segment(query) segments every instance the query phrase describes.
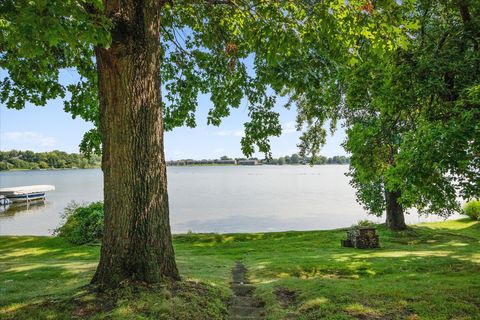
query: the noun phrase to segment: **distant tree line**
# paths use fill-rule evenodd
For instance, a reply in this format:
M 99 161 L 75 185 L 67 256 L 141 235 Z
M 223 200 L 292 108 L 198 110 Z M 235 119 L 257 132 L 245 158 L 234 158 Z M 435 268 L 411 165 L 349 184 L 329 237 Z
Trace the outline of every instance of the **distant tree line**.
M 268 160 L 262 160 L 262 163 L 269 164 L 279 165 L 294 164 L 311 164 L 311 157 L 302 157 L 297 154 L 291 154 L 293 155 L 288 155 L 281 157 Z M 313 163 L 313 164 L 317 165 L 334 164 L 349 164 L 349 158 L 345 156 L 332 156 L 334 157 L 317 156 Z
M 29 150 L 25 151 L 12 150 L 10 151 L 0 151 L 0 171 L 20 169 L 24 169 L 28 170 L 35 169 L 51 169 L 74 168 L 89 168 L 100 167 L 101 161 L 100 156 L 92 155 L 89 159 L 80 154 L 72 153 L 68 153 L 56 150 L 48 152 L 43 152 L 37 153 Z
M 251 158 L 231 158 L 227 156 L 222 156 L 219 160 L 234 160 L 238 161 L 245 160 L 258 160 L 260 163 L 265 164 L 281 165 L 290 164 L 311 164 L 311 157 L 302 157 L 297 154 L 293 154 L 277 158 L 259 160 L 259 159 L 255 157 Z M 313 164 L 317 165 L 330 164 L 349 164 L 349 157 L 343 156 L 332 156 L 334 157 L 317 156 Z
M 301 157 L 298 153 L 277 158 L 267 159 L 261 160 L 255 157 L 247 158 L 232 158 L 225 155 L 219 159 L 209 160 L 205 159 L 199 160 L 188 159 L 167 161 L 167 165 L 198 165 L 233 164 L 231 165 L 240 164 L 246 164 L 283 165 L 312 164 L 310 157 Z M 312 163 L 316 165 L 335 164 L 349 164 L 349 158 L 345 156 L 336 156 L 332 157 L 318 156 Z
M 0 151 L 0 171 L 13 170 L 55 169 L 70 168 L 96 168 L 101 166 L 101 157 L 97 155 L 92 155 L 88 158 L 81 154 L 73 153 L 68 153 L 56 150 L 48 152 L 35 152 L 28 150 L 24 151 L 14 150 L 9 151 Z M 293 154 L 277 158 L 273 158 L 269 160 L 265 159 L 261 160 L 257 158 L 231 158 L 227 156 L 222 156 L 218 162 L 220 163 L 235 159 L 236 163 L 246 160 L 255 160 L 262 164 L 272 165 L 309 164 L 311 159 L 308 157 L 302 157 L 297 154 Z M 334 164 L 349 164 L 349 158 L 344 156 L 338 156 L 330 157 L 318 156 L 314 163 L 315 165 Z M 169 164 L 173 166 L 176 161 L 170 161 Z M 212 160 L 212 164 L 217 163 Z

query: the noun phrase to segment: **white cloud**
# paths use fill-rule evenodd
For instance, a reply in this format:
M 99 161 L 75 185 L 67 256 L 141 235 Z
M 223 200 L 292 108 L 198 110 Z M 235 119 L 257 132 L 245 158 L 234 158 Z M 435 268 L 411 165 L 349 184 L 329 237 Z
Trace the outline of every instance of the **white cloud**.
M 297 131 L 296 126 L 296 125 L 295 121 L 291 121 L 286 123 L 282 126 L 282 133 L 287 134 L 293 133 Z
M 0 139 L 2 147 L 7 146 L 18 149 L 36 149 L 39 147 L 54 147 L 56 144 L 56 139 L 52 137 L 46 136 L 42 134 L 37 132 L 32 132 L 26 131 L 24 132 L 5 132 L 0 135 Z
M 242 137 L 244 136 L 244 131 L 242 130 L 222 130 L 217 132 L 217 135 L 223 136 L 227 136 Z

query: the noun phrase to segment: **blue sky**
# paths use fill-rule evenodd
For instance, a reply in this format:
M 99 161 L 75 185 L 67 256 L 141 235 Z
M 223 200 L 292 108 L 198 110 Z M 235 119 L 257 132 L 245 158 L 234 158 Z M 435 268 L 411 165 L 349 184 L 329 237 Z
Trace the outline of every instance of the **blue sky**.
M 4 105 L 0 106 L 0 147 L 2 151 L 14 149 L 22 150 L 47 151 L 56 149 L 69 152 L 78 152 L 78 146 L 83 134 L 93 126 L 79 118 L 73 120 L 71 115 L 63 111 L 63 102 L 59 100 L 51 100 L 44 108 L 30 105 L 22 110 L 9 110 Z M 189 158 L 201 159 L 206 158 L 217 158 L 223 155 L 235 156 L 241 157 L 240 142 L 243 131 L 243 123 L 248 119 L 246 106 L 242 106 L 238 109 L 234 109 L 229 117 L 224 119 L 220 127 L 206 126 L 206 114 L 211 104 L 207 96 L 200 96 L 199 101 L 199 108 L 196 128 L 178 128 L 165 134 L 166 159 L 171 160 Z M 281 108 L 280 102 L 278 108 L 284 132 L 280 138 L 272 138 L 272 154 L 276 157 L 297 152 L 298 139 L 300 134 L 294 129 L 295 110 L 288 110 Z M 344 130 L 340 130 L 333 136 L 329 136 L 322 153 L 326 156 L 341 155 L 346 154 L 340 145 L 344 138 Z
M 63 111 L 63 103 L 61 99 L 50 101 L 45 107 L 40 107 L 29 105 L 23 110 L 9 110 L 4 105 L 0 105 L 0 151 L 15 149 L 19 150 L 48 151 L 56 149 L 69 152 L 78 152 L 78 146 L 84 133 L 93 126 L 79 118 L 73 120 L 71 115 Z M 240 140 L 243 133 L 243 123 L 248 120 L 246 104 L 237 109 L 233 109 L 230 116 L 224 119 L 220 127 L 206 126 L 206 116 L 211 104 L 208 95 L 201 95 L 199 99 L 199 107 L 197 113 L 197 127 L 193 129 L 189 128 L 177 128 L 171 132 L 167 132 L 165 136 L 165 151 L 167 160 L 172 160 L 188 158 L 201 159 L 208 159 L 217 158 L 223 155 L 241 157 Z M 297 146 L 300 134 L 295 131 L 294 125 L 296 110 L 287 110 L 282 107 L 285 101 L 279 97 L 277 104 L 277 109 L 280 113 L 280 117 L 284 132 L 281 137 L 271 139 L 273 156 L 277 157 L 297 152 Z M 326 156 L 345 155 L 344 151 L 340 145 L 345 137 L 344 131 L 340 129 L 334 136 L 329 136 L 325 147 L 321 153 Z M 74 81 L 75 76 L 63 74 L 66 82 Z M 263 158 L 262 154 L 256 155 Z

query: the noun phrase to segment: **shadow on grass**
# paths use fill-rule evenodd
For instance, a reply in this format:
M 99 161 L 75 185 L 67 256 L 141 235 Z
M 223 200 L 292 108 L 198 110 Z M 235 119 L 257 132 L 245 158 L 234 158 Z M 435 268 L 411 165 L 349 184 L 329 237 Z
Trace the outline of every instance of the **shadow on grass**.
M 327 248 L 320 246 L 314 249 L 307 246 L 295 255 L 289 250 L 283 250 L 280 246 L 268 256 L 246 257 L 252 279 L 260 288 L 264 288 L 263 294 L 270 297 L 271 313 L 279 310 L 281 304 L 271 294 L 275 286 L 281 286 L 299 293 L 299 307 L 290 308 L 288 312 L 295 312 L 300 319 L 420 319 L 424 317 L 430 319 L 480 319 L 480 279 L 477 275 L 480 268 L 480 224 L 469 221 L 456 222 L 455 228 L 447 227 L 443 228 L 438 224 L 413 227 L 405 232 L 390 232 L 382 226 L 378 226 L 382 247 L 374 250 L 364 250 L 349 248 L 342 248 L 338 242 L 331 242 Z
M 478 239 L 468 234 L 472 231 L 479 232 L 479 223 L 462 229 L 462 233 L 453 233 L 448 229 L 432 229 L 424 227 L 416 227 L 404 232 L 391 232 L 380 227 L 379 231 L 381 242 L 381 248 L 368 250 L 340 247 L 340 243 L 331 242 L 325 250 L 321 245 L 316 248 L 306 245 L 302 251 L 301 244 L 297 247 L 279 247 L 275 248 L 278 254 L 258 259 L 251 267 L 258 270 L 261 277 L 270 278 L 279 278 L 294 277 L 305 279 L 317 277 L 355 279 L 407 272 L 416 273 L 475 274 L 480 267 L 480 231 Z
M 373 250 L 362 250 L 340 247 L 340 240 L 346 236 L 344 230 L 247 234 L 189 234 L 173 236 L 177 256 L 184 268 L 202 280 L 229 281 L 224 277 L 234 260 L 242 259 L 247 266 L 249 279 L 259 286 L 259 292 L 273 296 L 274 286 L 280 284 L 299 293 L 297 311 L 305 320 L 339 315 L 339 319 L 405 319 L 419 315 L 437 319 L 480 317 L 480 279 L 477 275 L 480 267 L 480 224 L 462 219 L 444 227 L 441 223 L 416 226 L 405 232 L 390 232 L 382 226 L 377 226 L 382 248 Z M 157 290 L 125 291 L 113 301 L 80 288 L 89 282 L 98 260 L 99 246 L 73 246 L 58 238 L 38 237 L 0 237 L 0 318 L 14 319 L 71 318 L 88 318 L 96 311 L 110 318 L 163 318 L 168 319 L 173 309 L 185 315 L 184 319 L 220 319 L 225 306 L 221 290 L 202 285 L 198 287 L 188 285 L 183 289 L 161 288 Z
M 76 291 L 80 287 L 88 284 L 92 276 L 96 266 L 96 262 L 89 263 L 81 262 L 56 263 L 50 261 L 43 263 L 39 262 L 35 263 L 0 263 L 0 311 L 4 308 L 8 309 L 9 307 L 46 299 L 52 296 L 59 296 L 68 295 Z
M 99 256 L 99 250 L 100 246 L 98 244 L 77 246 L 70 244 L 63 239 L 58 237 L 44 237 L 22 236 L 20 237 L 0 237 L 0 263 L 22 260 L 23 262 L 53 260 L 57 261 L 62 260 L 70 261 L 73 257 L 76 260 L 98 260 Z
M 155 286 L 138 283 L 123 283 L 121 287 L 115 290 L 107 291 L 101 291 L 93 286 L 83 286 L 60 298 L 52 296 L 44 298 L 38 302 L 28 302 L 14 305 L 5 309 L 0 309 L 0 318 L 5 319 L 119 319 L 177 319 L 181 320 L 194 319 L 224 319 L 227 311 L 226 306 L 227 297 L 219 290 L 210 286 L 199 283 L 185 281 L 183 282 L 166 282 Z

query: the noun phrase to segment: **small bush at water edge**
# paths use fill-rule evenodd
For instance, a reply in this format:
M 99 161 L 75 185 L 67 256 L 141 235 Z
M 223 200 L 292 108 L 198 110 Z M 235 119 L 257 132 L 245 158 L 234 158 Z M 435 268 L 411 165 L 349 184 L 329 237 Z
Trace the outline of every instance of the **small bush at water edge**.
M 473 220 L 480 220 L 480 200 L 472 200 L 465 204 L 464 209 L 464 214 L 468 216 Z
M 64 221 L 63 225 L 58 228 L 54 231 L 54 234 L 60 237 L 64 237 L 68 241 L 74 244 L 83 244 L 101 240 L 103 235 L 104 223 L 104 217 L 103 202 L 94 202 L 87 205 L 83 205 L 73 202 L 64 209 L 63 219 Z

